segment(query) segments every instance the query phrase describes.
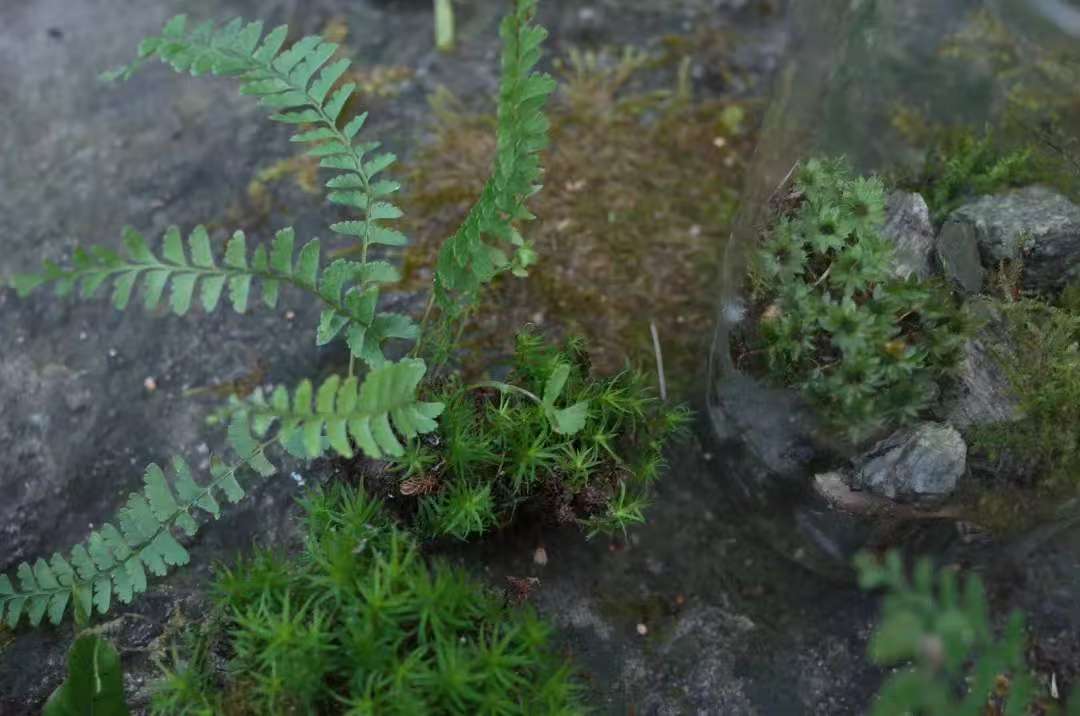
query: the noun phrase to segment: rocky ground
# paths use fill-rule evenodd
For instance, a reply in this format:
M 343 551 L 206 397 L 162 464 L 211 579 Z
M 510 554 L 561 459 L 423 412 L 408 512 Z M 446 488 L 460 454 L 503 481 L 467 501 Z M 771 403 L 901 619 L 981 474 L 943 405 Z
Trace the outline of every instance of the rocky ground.
M 258 237 L 289 223 L 304 237 L 322 234 L 329 214 L 319 200 L 287 181 L 273 187 L 268 201 L 254 202 L 248 184 L 256 174 L 291 155 L 285 134 L 226 82 L 180 78 L 154 67 L 123 86 L 107 88 L 94 81 L 99 71 L 130 59 L 135 42 L 178 11 L 197 17 L 258 16 L 311 33 L 344 21 L 352 54 L 361 63 L 409 68 L 399 97 L 373 100 L 370 130 L 401 155 L 424 138 L 428 95 L 440 84 L 481 107 L 496 86 L 496 32 L 501 3 L 476 0 L 458 2 L 460 46 L 451 57 L 434 53 L 428 0 L 181 0 L 150 3 L 127 0 L 39 0 L 0 6 L 0 96 L 8 110 L 0 138 L 0 277 L 32 268 L 43 258 L 63 259 L 78 240 L 115 246 L 126 223 L 154 237 L 171 223 L 245 229 Z M 506 576 L 539 576 L 535 603 L 559 628 L 560 640 L 586 673 L 597 707 L 608 714 L 862 714 L 881 676 L 862 658 L 876 605 L 840 579 L 819 576 L 821 562 L 806 555 L 807 533 L 831 515 L 826 505 L 798 512 L 776 504 L 764 511 L 751 511 L 729 476 L 750 470 L 739 429 L 719 443 L 702 437 L 678 450 L 645 525 L 624 545 L 526 523 L 475 546 L 437 546 L 500 588 Z M 177 317 L 114 313 L 105 302 L 74 303 L 41 293 L 24 300 L 0 287 L 0 570 L 79 541 L 139 484 L 143 465 L 179 452 L 198 464 L 220 445 L 220 436 L 203 421 L 221 389 L 235 383 L 292 382 L 340 368 L 343 353 L 313 346 L 316 307 L 290 294 L 275 312 Z M 254 542 L 289 545 L 294 499 L 305 485 L 336 478 L 344 465 L 295 466 L 253 488 L 247 501 L 203 532 L 192 547 L 193 565 L 161 581 L 104 627 L 122 652 L 132 702 L 143 708 L 156 657 L 198 612 L 214 561 L 233 557 Z M 734 62 L 753 78 L 767 75 L 783 46 L 781 3 L 746 0 L 601 0 L 591 3 L 545 0 L 542 13 L 555 54 L 571 47 L 655 43 L 660 37 L 711 27 L 732 29 L 740 40 Z M 1078 574 L 1080 529 L 1064 524 L 1047 539 L 1024 542 L 997 563 L 1003 601 L 1037 609 L 1047 635 L 1066 634 L 1074 624 L 1069 591 L 1051 587 Z M 0 714 L 34 713 L 61 678 L 71 625 L 0 633 Z M 692 74 L 707 93 L 750 92 L 711 75 L 705 65 Z M 1059 661 L 1071 654 L 1072 641 L 1048 639 L 1047 651 Z M 772 426 L 777 413 L 764 410 L 742 427 Z M 784 444 L 778 449 L 793 472 L 801 466 Z M 929 238 L 912 235 L 913 262 Z M 803 533 L 776 527 L 800 519 Z M 397 296 L 407 310 L 418 296 Z

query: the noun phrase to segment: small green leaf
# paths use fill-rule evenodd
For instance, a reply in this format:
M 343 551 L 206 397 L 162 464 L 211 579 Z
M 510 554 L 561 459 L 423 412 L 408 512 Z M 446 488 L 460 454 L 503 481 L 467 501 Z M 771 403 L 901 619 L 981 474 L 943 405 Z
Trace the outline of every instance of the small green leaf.
M 178 227 L 174 225 L 168 228 L 164 236 L 163 243 L 162 254 L 165 260 L 180 266 L 186 266 L 187 262 L 183 247 L 181 235 Z
M 303 246 L 299 254 L 295 275 L 297 281 L 301 284 L 311 289 L 315 289 L 316 287 L 319 265 L 320 243 L 317 239 L 310 241 Z
M 242 231 L 236 231 L 227 243 L 224 261 L 228 267 L 239 269 L 247 269 L 247 253 L 245 236 Z
M 586 425 L 589 405 L 588 401 L 581 401 L 567 408 L 559 410 L 552 409 L 548 411 L 555 431 L 560 434 L 571 435 L 578 433 Z
M 192 261 L 195 266 L 202 268 L 214 268 L 215 264 L 211 248 L 208 234 L 204 226 L 198 225 L 192 232 L 189 237 L 189 246 L 191 253 Z
M 570 366 L 565 363 L 559 363 L 552 372 L 545 384 L 543 396 L 543 403 L 547 406 L 553 406 L 555 402 L 561 394 L 568 378 L 570 374 Z
M 124 698 L 122 670 L 118 653 L 108 642 L 92 634 L 79 637 L 73 645 L 68 658 L 68 677 L 53 694 L 45 706 L 42 716 L 127 716 L 130 712 Z
M 229 425 L 228 434 L 229 444 L 239 457 L 260 475 L 266 477 L 276 473 L 276 468 L 265 456 L 252 437 L 250 426 L 247 415 L 243 413 L 237 413 Z

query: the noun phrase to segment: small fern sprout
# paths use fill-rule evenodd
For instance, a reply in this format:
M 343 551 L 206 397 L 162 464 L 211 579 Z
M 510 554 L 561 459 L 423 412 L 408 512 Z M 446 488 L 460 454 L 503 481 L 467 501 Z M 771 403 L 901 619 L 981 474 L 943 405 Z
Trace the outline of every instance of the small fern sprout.
M 504 45 L 497 117 L 498 139 L 492 175 L 459 229 L 444 243 L 439 252 L 434 288 L 433 301 L 443 313 L 443 331 L 462 321 L 471 309 L 479 290 L 497 275 L 508 271 L 517 276 L 525 276 L 536 259 L 535 251 L 514 226 L 515 222 L 533 219 L 525 205 L 526 200 L 540 189 L 538 182 L 541 176 L 539 152 L 547 146 L 549 123 L 542 110 L 555 86 L 554 78 L 533 71 L 540 57 L 540 47 L 547 34 L 546 30 L 532 24 L 537 0 L 519 0 L 514 11 L 501 23 L 500 34 Z

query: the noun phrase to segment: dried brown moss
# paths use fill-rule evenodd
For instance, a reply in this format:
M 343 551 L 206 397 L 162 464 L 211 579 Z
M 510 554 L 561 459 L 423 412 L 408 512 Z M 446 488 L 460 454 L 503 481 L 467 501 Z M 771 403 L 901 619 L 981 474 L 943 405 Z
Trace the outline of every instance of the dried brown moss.
M 545 157 L 545 188 L 530 205 L 539 220 L 524 227 L 542 259 L 526 281 L 506 279 L 487 295 L 482 315 L 492 317 L 467 331 L 473 355 L 484 356 L 512 345 L 509 335 L 527 322 L 587 337 L 600 371 L 619 368 L 628 357 L 638 363 L 652 362 L 651 321 L 658 327 L 670 383 L 693 379 L 700 368 L 712 323 L 718 266 L 752 139 L 745 127 L 745 109 L 738 104 L 718 101 L 694 102 L 689 93 L 688 62 L 678 66 L 674 90 L 648 90 L 634 84 L 667 63 L 630 49 L 619 56 L 575 52 L 559 66 L 562 89 L 550 108 L 552 144 Z M 428 280 L 438 243 L 455 228 L 480 190 L 494 150 L 492 116 L 469 112 L 445 92 L 435 98 L 435 140 L 416 155 L 408 166 L 405 214 L 412 218 L 412 246 L 406 256 L 406 277 L 418 285 Z

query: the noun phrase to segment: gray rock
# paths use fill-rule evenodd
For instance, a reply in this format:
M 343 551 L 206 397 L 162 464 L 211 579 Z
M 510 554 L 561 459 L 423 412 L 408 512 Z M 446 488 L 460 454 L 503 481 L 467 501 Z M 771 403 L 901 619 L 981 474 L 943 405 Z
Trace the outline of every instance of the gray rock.
M 1058 193 L 1045 187 L 1033 186 L 996 196 L 986 196 L 959 208 L 950 216 L 938 240 L 939 255 L 969 259 L 969 235 L 973 235 L 982 268 L 991 270 L 1002 261 L 1023 261 L 1023 289 L 1044 293 L 1056 293 L 1069 283 L 1080 277 L 1080 208 Z M 966 262 L 956 262 L 954 278 L 970 291 L 968 280 L 974 272 Z
M 899 431 L 886 438 L 855 460 L 855 469 L 852 480 L 855 487 L 901 502 L 934 502 L 949 496 L 955 489 L 966 468 L 967 447 L 960 433 L 953 426 L 937 423 L 924 423 L 915 427 Z
M 738 480 L 749 496 L 766 496 L 780 489 L 804 483 L 810 474 L 809 467 L 828 449 L 823 442 L 824 433 L 819 418 L 795 390 L 770 387 L 748 376 L 735 372 L 717 381 L 709 408 L 715 433 L 721 441 L 737 443 L 744 448 L 749 459 Z
M 983 267 L 974 227 L 968 223 L 948 221 L 942 229 L 935 242 L 935 254 L 944 274 L 957 288 L 966 293 L 973 294 L 981 291 L 985 278 L 986 271 Z
M 888 196 L 886 206 L 886 221 L 881 234 L 894 245 L 895 255 L 895 262 L 892 268 L 893 274 L 898 278 L 905 279 L 912 275 L 922 279 L 929 279 L 933 272 L 934 232 L 927 205 L 919 193 L 893 192 Z
M 961 430 L 976 426 L 1016 420 L 1020 417 L 1019 405 L 1009 386 L 1008 379 L 1000 363 L 999 356 L 1012 350 L 1002 316 L 996 310 L 985 315 L 986 321 L 977 334 L 967 341 L 957 372 L 955 381 L 945 397 L 943 416 L 947 422 Z

